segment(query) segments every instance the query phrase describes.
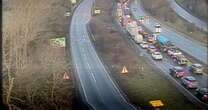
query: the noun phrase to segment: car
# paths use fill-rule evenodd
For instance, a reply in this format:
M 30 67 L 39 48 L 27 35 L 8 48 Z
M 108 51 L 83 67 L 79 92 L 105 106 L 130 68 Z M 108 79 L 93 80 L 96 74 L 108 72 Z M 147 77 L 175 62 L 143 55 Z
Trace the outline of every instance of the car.
M 181 78 L 182 77 L 190 75 L 189 74 L 187 70 L 186 72 L 186 69 L 182 67 L 178 66 L 176 66 L 174 67 L 169 69 L 171 75 L 177 78 Z
M 174 45 L 165 45 L 163 49 L 164 52 L 169 52 L 167 51 L 172 49 L 173 51 L 173 49 L 178 50 L 180 49 L 178 48 Z
M 192 76 L 185 76 L 181 78 L 182 83 L 186 88 L 191 89 L 196 89 L 198 87 L 198 83 L 196 79 Z
M 171 50 L 170 48 L 167 52 L 169 56 L 181 55 L 182 53 L 180 50 L 171 48 Z
M 152 53 L 152 58 L 155 60 L 162 60 L 163 58 L 162 54 L 159 52 L 156 51 Z
M 157 51 L 157 48 L 153 45 L 149 45 L 147 49 L 148 53 L 152 53 L 151 54 L 156 51 Z
M 203 66 L 201 64 L 195 63 L 197 64 L 192 64 L 190 67 L 191 72 L 194 73 L 199 74 L 203 74 Z
M 181 54 L 177 55 L 173 55 L 171 56 L 172 58 L 177 64 L 182 65 L 186 65 L 190 62 L 189 61 L 184 55 L 179 55 Z
M 155 39 L 154 41 L 154 37 L 150 36 L 147 37 L 147 42 L 152 43 L 154 43 Z
M 140 42 L 140 46 L 144 49 L 148 48 L 148 43 L 144 41 L 141 43 Z
M 197 90 L 196 88 L 195 95 L 196 97 L 202 101 L 208 104 L 208 88 L 198 88 Z

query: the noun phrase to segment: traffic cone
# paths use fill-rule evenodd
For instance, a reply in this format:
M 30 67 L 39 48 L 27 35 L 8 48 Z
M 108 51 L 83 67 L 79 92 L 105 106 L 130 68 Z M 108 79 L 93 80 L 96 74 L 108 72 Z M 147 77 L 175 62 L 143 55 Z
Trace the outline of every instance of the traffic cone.
M 127 66 L 124 66 L 121 72 L 122 73 L 126 74 L 127 72 L 128 74 L 128 71 L 126 67 Z

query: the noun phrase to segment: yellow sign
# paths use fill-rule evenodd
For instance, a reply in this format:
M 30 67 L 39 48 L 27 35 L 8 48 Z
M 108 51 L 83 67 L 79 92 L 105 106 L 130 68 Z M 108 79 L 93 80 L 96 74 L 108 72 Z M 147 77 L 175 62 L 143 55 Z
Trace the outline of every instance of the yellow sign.
M 126 67 L 124 66 L 121 73 L 128 73 L 128 71 Z
M 73 4 L 76 4 L 76 0 L 71 0 L 72 5 Z
M 161 100 L 156 100 L 148 102 L 154 107 L 160 107 L 164 106 L 164 105 Z
M 101 10 L 97 9 L 95 9 L 94 13 L 96 14 L 100 14 L 101 12 Z

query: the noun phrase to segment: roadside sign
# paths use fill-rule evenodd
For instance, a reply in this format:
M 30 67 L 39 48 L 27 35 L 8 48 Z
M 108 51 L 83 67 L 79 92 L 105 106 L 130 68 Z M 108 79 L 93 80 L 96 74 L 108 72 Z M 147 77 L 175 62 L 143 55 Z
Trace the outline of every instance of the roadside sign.
M 65 42 L 65 37 L 60 37 L 62 38 L 54 38 L 50 40 L 52 44 L 52 45 L 60 47 L 65 47 L 66 43 L 65 45 L 66 40 Z
M 126 67 L 127 66 L 124 66 L 121 73 L 128 73 L 128 71 Z
M 140 16 L 139 18 L 139 22 L 143 23 L 144 21 L 144 16 Z
M 100 14 L 101 12 L 101 10 L 97 9 L 95 9 L 94 12 L 96 14 Z
M 65 80 L 69 80 L 70 79 L 67 73 L 65 71 L 63 78 Z
M 149 102 L 152 106 L 156 108 L 164 106 L 164 105 L 161 100 L 154 100 Z
M 72 5 L 73 4 L 76 4 L 76 0 L 71 0 Z
M 63 15 L 66 16 L 70 16 L 72 14 L 69 12 L 67 12 Z

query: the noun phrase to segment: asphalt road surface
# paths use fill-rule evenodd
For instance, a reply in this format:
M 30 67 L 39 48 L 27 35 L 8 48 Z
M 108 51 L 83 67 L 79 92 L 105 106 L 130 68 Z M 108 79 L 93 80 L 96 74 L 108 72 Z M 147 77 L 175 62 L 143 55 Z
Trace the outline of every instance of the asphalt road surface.
M 89 104 L 94 110 L 131 110 L 136 109 L 130 104 L 129 104 L 123 96 L 118 88 L 112 80 L 98 56 L 90 40 L 86 27 L 87 24 L 91 18 L 91 8 L 93 4 L 94 0 L 84 0 L 77 8 L 74 13 L 72 18 L 70 30 L 70 45 L 69 43 L 71 49 L 73 64 L 75 68 L 76 74 L 75 72 L 75 77 L 79 86 L 79 90 L 81 95 L 82 100 Z
M 194 16 L 189 13 L 183 8 L 177 4 L 175 0 L 167 0 L 169 3 L 171 8 L 180 16 L 189 22 L 192 23 L 197 27 L 205 31 L 208 31 L 207 23 Z
M 116 26 L 120 29 L 121 33 L 124 33 L 124 37 L 125 39 L 132 48 L 135 49 L 136 53 L 141 56 L 144 57 L 153 68 L 157 68 L 161 70 L 163 75 L 173 84 L 174 84 L 177 89 L 192 102 L 197 105 L 201 107 L 206 109 L 207 107 L 208 109 L 208 104 L 206 104 L 202 102 L 194 96 L 195 91 L 193 90 L 186 89 L 181 83 L 181 80 L 173 77 L 169 74 L 169 68 L 176 66 L 176 62 L 175 64 L 166 54 L 163 54 L 163 58 L 164 57 L 162 61 L 157 61 L 152 59 L 151 54 L 149 54 L 147 53 L 147 49 L 143 49 L 137 44 L 136 44 L 134 40 L 130 39 L 128 32 L 123 28 L 119 25 Z M 199 83 L 199 87 L 208 87 L 208 76 L 206 75 L 200 75 L 192 74 L 197 80 Z M 119 24 L 118 22 L 117 20 L 117 24 Z M 205 109 L 201 109 L 203 110 Z
M 144 22 L 143 25 L 148 29 L 153 32 L 155 32 L 155 27 L 154 27 L 157 23 L 161 24 L 162 30 L 161 35 L 165 36 L 171 41 L 178 47 L 182 50 L 188 54 L 192 56 L 198 60 L 206 64 L 207 64 L 208 59 L 207 58 L 207 47 L 202 45 L 202 44 L 198 42 L 191 39 L 188 39 L 188 35 L 187 37 L 186 35 L 176 31 L 168 27 L 161 23 L 157 20 L 152 17 L 144 11 L 143 7 L 141 5 L 140 0 L 134 0 L 134 2 L 131 2 L 130 7 L 132 13 L 135 19 L 139 19 L 142 16 L 149 16 L 149 18 L 148 22 Z

